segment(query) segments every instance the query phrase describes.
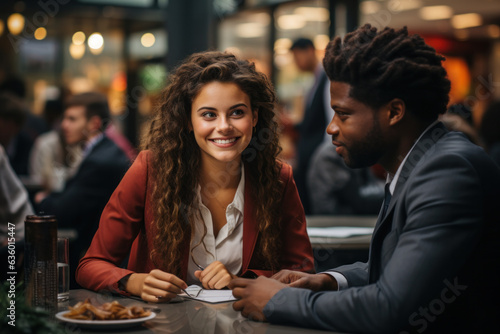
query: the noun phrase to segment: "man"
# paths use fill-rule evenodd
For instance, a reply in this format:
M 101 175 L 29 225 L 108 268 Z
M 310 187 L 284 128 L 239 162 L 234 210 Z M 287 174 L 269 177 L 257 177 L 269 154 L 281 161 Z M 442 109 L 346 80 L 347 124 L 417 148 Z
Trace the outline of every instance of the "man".
M 70 244 L 70 268 L 73 273 L 77 266 L 79 259 L 83 256 L 91 241 L 97 229 L 101 213 L 112 193 L 129 167 L 130 162 L 125 153 L 112 141 L 103 132 L 106 127 L 110 117 L 108 103 L 103 95 L 90 92 L 71 97 L 67 104 L 61 126 L 65 140 L 68 145 L 74 145 L 80 143 L 83 147 L 83 159 L 75 175 L 68 180 L 62 192 L 49 194 L 42 192 L 35 195 L 35 202 L 40 210 L 48 214 L 54 214 L 58 221 L 58 227 L 75 229 L 78 233 L 78 239 Z M 71 276 L 74 281 L 74 275 Z
M 28 174 L 28 169 L 29 155 L 33 144 L 33 140 L 23 129 L 29 114 L 26 107 L 20 98 L 9 92 L 0 92 L 0 143 L 4 148 L 8 156 L 10 165 L 18 176 L 24 176 Z
M 348 167 L 342 158 L 333 148 L 331 142 L 324 142 L 316 150 L 311 159 L 311 165 L 309 169 L 307 177 L 309 193 L 311 201 L 311 208 L 312 214 L 319 215 L 372 215 L 377 214 L 384 197 L 384 179 L 377 177 L 371 167 L 353 169 Z
M 0 274 L 3 282 L 10 276 L 6 273 L 17 271 L 21 272 L 23 267 L 24 231 L 24 221 L 26 216 L 34 213 L 28 197 L 28 193 L 10 165 L 7 155 L 2 145 L 0 143 L 0 258 L 2 262 L 1 267 L 3 269 Z M 16 271 L 8 267 L 13 264 L 12 260 L 15 255 L 15 264 Z M 11 253 L 13 248 L 16 254 Z
M 313 86 L 305 99 L 305 109 L 303 119 L 298 127 L 299 137 L 297 144 L 297 164 L 294 170 L 294 176 L 302 203 L 306 214 L 311 214 L 311 206 L 309 193 L 307 185 L 307 175 L 313 153 L 325 139 L 325 130 L 327 125 L 334 113 L 330 110 L 328 79 L 322 66 L 316 55 L 316 50 L 313 43 L 310 39 L 302 38 L 298 38 L 292 45 L 290 49 L 293 54 L 294 60 L 298 68 L 302 71 L 314 73 L 315 81 Z
M 279 272 L 274 279 L 259 278 L 255 280 L 236 279 L 229 285 L 238 300 L 233 307 L 244 315 L 259 320 L 345 332 L 368 333 L 489 333 L 496 327 L 500 308 L 497 274 L 500 270 L 500 224 L 500 171 L 482 149 L 473 144 L 461 133 L 448 131 L 437 120 L 438 115 L 446 111 L 450 83 L 441 64 L 443 59 L 417 35 L 409 36 L 406 28 L 397 31 L 387 28 L 381 31 L 366 25 L 340 39 L 336 38 L 328 46 L 324 61 L 325 69 L 331 82 L 331 104 L 336 113 L 327 129 L 337 150 L 350 168 L 363 167 L 379 163 L 389 172 L 386 197 L 373 234 L 368 262 L 348 265 L 315 275 L 292 272 Z

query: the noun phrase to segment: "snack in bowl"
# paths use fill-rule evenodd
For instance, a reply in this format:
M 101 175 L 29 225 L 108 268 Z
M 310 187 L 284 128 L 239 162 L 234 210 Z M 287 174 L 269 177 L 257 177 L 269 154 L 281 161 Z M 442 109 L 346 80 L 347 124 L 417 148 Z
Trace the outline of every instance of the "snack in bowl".
M 142 306 L 136 306 L 126 307 L 122 305 L 117 301 L 114 301 L 110 303 L 105 303 L 97 307 L 93 305 L 88 298 L 83 302 L 79 302 L 72 307 L 68 307 L 71 310 L 62 315 L 67 318 L 79 320 L 114 320 L 133 319 L 145 317 L 151 315 L 151 311 L 146 311 Z

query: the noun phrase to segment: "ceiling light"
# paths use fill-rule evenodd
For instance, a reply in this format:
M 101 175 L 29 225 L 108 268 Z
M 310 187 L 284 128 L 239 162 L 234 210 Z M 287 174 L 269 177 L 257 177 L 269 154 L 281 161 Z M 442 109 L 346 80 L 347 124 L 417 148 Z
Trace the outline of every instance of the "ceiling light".
M 88 45 L 90 48 L 91 49 L 95 49 L 95 50 L 99 49 L 103 47 L 104 41 L 102 35 L 99 33 L 94 33 L 90 35 L 88 39 Z
M 21 33 L 23 31 L 25 23 L 25 19 L 24 16 L 18 13 L 13 13 L 8 17 L 7 21 L 7 25 L 9 29 L 9 30 L 12 34 L 17 35 Z
M 84 35 L 86 34 L 81 31 L 77 31 L 79 32 L 74 33 L 72 37 L 72 40 L 73 44 L 78 45 L 84 44 L 86 36 Z
M 304 27 L 306 23 L 304 17 L 300 15 L 296 15 L 292 14 L 290 15 L 282 15 L 278 18 L 277 22 L 279 27 L 280 28 L 284 30 L 300 29 Z
M 3 20 L 0 19 L 0 36 L 1 36 L 4 30 L 5 25 Z
M 328 9 L 319 7 L 299 7 L 294 10 L 295 14 L 303 16 L 303 18 L 307 21 L 314 21 L 325 22 L 329 20 L 329 16 L 330 14 Z
M 451 7 L 447 6 L 428 6 L 420 9 L 420 17 L 424 20 L 436 20 L 447 19 L 453 16 L 453 10 Z
M 236 33 L 239 37 L 244 38 L 255 38 L 263 36 L 265 32 L 264 26 L 262 24 L 255 22 L 248 22 L 246 23 L 242 23 L 238 25 L 236 29 Z
M 388 4 L 387 2 L 387 7 L 390 11 L 395 12 L 399 12 L 411 10 L 416 9 L 422 7 L 422 1 L 420 0 L 389 0 Z
M 376 13 L 381 9 L 381 5 L 379 2 L 375 1 L 362 1 L 360 5 L 360 9 L 362 13 L 362 14 L 367 15 L 375 14 Z
M 142 35 L 141 39 L 141 43 L 143 46 L 148 48 L 149 47 L 153 46 L 155 43 L 155 36 L 151 33 L 146 33 Z
M 456 15 L 452 17 L 451 22 L 452 26 L 456 29 L 462 29 L 471 27 L 480 26 L 482 23 L 482 16 L 476 13 L 469 13 L 467 14 Z
M 254 22 L 259 23 L 263 25 L 268 25 L 270 22 L 270 15 L 267 13 L 254 13 L 256 14 L 251 14 L 247 17 L 247 21 L 250 22 Z
M 35 30 L 34 35 L 35 39 L 40 40 L 44 40 L 47 35 L 47 31 L 44 27 L 40 27 Z
M 74 44 L 72 43 L 69 47 L 69 51 L 72 58 L 77 60 L 82 58 L 85 52 L 85 45 L 83 44 Z

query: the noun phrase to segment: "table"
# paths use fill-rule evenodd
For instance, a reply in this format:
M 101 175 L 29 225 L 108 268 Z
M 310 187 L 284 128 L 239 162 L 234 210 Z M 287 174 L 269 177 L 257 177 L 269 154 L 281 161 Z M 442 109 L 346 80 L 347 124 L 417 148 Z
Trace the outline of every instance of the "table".
M 321 333 L 333 333 L 323 331 L 293 327 L 272 325 L 267 323 L 254 322 L 242 317 L 240 313 L 233 310 L 232 302 L 228 303 L 212 304 L 178 298 L 180 301 L 160 304 L 143 302 L 139 299 L 135 299 L 103 293 L 97 293 L 84 289 L 70 290 L 70 300 L 59 304 L 59 311 L 66 310 L 68 306 L 72 305 L 89 298 L 94 305 L 100 305 L 117 299 L 123 306 L 141 305 L 139 306 L 154 308 L 153 311 L 157 313 L 156 317 L 140 326 L 125 330 L 119 330 L 118 333 L 178 333 L 182 334 L 197 333 L 218 334 L 216 333 L 258 334 L 263 333 L 274 334 Z M 88 329 L 80 329 L 69 323 L 64 323 L 66 332 L 91 333 L 111 333 L 108 331 L 92 331 Z
M 349 264 L 359 261 L 364 262 L 368 261 L 369 249 L 372 235 L 366 235 L 354 236 L 342 238 L 328 237 L 309 236 L 313 249 L 313 254 L 315 262 L 315 271 L 320 272 L 337 267 L 342 265 Z M 377 220 L 377 216 L 315 216 L 306 216 L 307 227 L 312 227 L 374 227 Z
M 377 220 L 377 216 L 306 216 L 307 227 L 332 227 L 337 226 L 360 227 L 374 227 Z M 355 249 L 363 249 L 368 250 L 372 235 L 363 235 L 361 236 L 356 236 L 344 238 L 318 237 L 310 237 L 311 245 L 315 248 L 344 250 Z

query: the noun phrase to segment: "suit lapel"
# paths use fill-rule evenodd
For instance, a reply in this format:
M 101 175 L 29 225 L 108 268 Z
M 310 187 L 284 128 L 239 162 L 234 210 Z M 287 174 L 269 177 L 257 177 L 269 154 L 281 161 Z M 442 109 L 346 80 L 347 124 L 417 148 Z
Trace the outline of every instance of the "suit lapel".
M 255 225 L 255 209 L 252 196 L 252 185 L 248 175 L 249 175 L 247 166 L 245 169 L 245 179 L 244 202 L 243 234 L 243 244 L 242 267 L 242 272 L 244 272 L 248 269 L 250 262 L 256 243 L 258 235 L 258 228 L 256 223 Z
M 403 165 L 390 203 L 385 217 L 382 217 L 382 209 L 380 212 L 374 230 L 370 247 L 369 261 L 370 283 L 378 280 L 381 257 L 380 250 L 384 239 L 391 229 L 392 225 L 394 208 L 397 203 L 405 185 L 412 172 L 428 151 L 434 149 L 434 144 L 448 132 L 442 122 L 438 123 L 425 132 L 412 149 L 410 154 Z

